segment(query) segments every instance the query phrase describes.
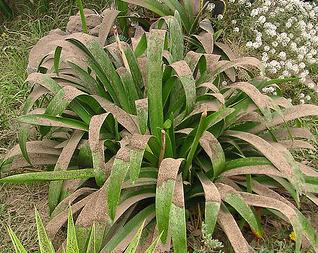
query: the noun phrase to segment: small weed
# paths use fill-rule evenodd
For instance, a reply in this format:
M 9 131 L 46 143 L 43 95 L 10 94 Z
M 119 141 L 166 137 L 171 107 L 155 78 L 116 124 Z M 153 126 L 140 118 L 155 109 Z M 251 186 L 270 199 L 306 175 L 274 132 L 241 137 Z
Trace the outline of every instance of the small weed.
M 194 245 L 194 253 L 223 253 L 222 248 L 223 250 L 224 246 L 223 243 L 218 240 L 214 239 L 212 239 L 212 235 L 210 234 L 208 234 L 207 229 L 205 224 L 203 222 L 202 229 L 202 238 L 201 242 Z

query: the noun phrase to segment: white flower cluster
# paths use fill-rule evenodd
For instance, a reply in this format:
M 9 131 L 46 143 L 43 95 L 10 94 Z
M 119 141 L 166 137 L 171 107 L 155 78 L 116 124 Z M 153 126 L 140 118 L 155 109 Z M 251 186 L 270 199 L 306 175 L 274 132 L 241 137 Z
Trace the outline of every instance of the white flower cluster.
M 311 98 L 311 96 L 309 95 L 305 95 L 304 93 L 300 93 L 299 96 L 299 101 L 301 104 L 305 104 L 306 102 L 310 102 Z
M 228 14 L 231 21 L 231 26 L 234 34 L 240 31 L 244 36 L 246 47 L 259 53 L 266 71 L 269 76 L 278 77 L 289 77 L 296 76 L 301 78 L 304 84 L 309 73 L 310 66 L 318 63 L 318 5 L 315 3 L 304 2 L 300 0 L 229 0 L 228 10 L 235 9 L 236 15 Z M 314 88 L 315 84 L 310 84 L 309 87 Z
M 268 87 L 264 87 L 262 90 L 262 92 L 268 95 L 272 95 L 276 96 L 277 94 L 277 87 L 273 86 L 266 86 Z

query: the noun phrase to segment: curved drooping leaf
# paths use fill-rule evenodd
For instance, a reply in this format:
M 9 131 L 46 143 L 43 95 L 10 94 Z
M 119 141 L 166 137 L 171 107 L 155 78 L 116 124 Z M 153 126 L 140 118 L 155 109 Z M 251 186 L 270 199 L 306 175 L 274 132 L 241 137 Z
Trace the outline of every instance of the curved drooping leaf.
M 103 113 L 105 114 L 96 115 L 92 117 L 89 128 L 89 143 L 92 155 L 92 159 L 94 168 L 101 171 L 105 171 L 106 177 L 108 177 L 110 173 L 110 171 L 106 171 L 105 161 L 104 150 L 104 141 L 100 141 L 100 133 L 102 126 L 109 115 L 109 113 Z M 101 182 L 97 182 L 101 185 L 103 183 Z
M 230 205 L 245 219 L 250 226 L 252 230 L 257 237 L 262 237 L 263 232 L 262 228 L 253 211 L 245 202 L 235 190 L 229 186 L 224 184 L 217 183 L 217 185 L 216 186 L 220 193 L 223 201 L 227 202 Z
M 35 172 L 19 174 L 14 175 L 3 178 L 0 179 L 0 183 L 30 183 L 38 181 L 49 181 L 64 180 L 79 179 L 83 179 L 94 178 L 96 175 L 96 170 L 94 169 L 84 169 L 80 170 L 73 170 L 59 171 L 39 172 Z
M 192 75 L 191 69 L 189 67 L 186 62 L 182 60 L 183 61 L 178 61 L 173 63 L 171 66 L 173 68 L 177 75 L 183 87 L 185 93 L 186 101 L 186 114 L 190 113 L 193 109 L 195 103 L 196 95 L 195 81 Z
M 162 243 L 166 243 L 167 239 L 170 217 L 169 219 L 173 198 L 173 193 L 174 193 L 177 176 L 178 171 L 182 160 L 178 159 L 166 158 L 161 163 L 159 169 L 157 182 L 156 199 L 156 219 L 159 233 L 163 233 L 161 239 Z
M 85 132 L 79 131 L 74 131 L 73 135 L 72 135 L 67 144 L 63 149 L 55 166 L 54 171 L 62 171 L 67 170 L 70 162 L 75 150 L 79 143 L 84 133 Z M 55 182 L 51 182 L 49 186 L 48 198 L 48 202 L 50 211 L 51 213 L 55 208 L 59 202 L 63 185 L 63 181 L 57 181 Z
M 58 127 L 62 127 L 75 129 L 80 130 L 87 131 L 88 129 L 87 125 L 81 121 L 69 118 L 57 117 L 47 115 L 43 114 L 28 114 L 30 115 L 25 115 L 18 118 L 20 122 L 30 124 L 43 126 Z
M 274 127 L 278 125 L 285 123 L 283 122 L 288 122 L 297 119 L 310 116 L 318 116 L 318 109 L 316 105 L 306 104 L 304 105 L 298 105 L 288 108 L 282 112 L 282 115 L 277 114 L 270 122 L 267 122 L 267 125 L 263 124 L 259 124 L 261 125 L 255 127 L 251 132 L 254 133 L 258 133 L 269 128 Z
M 221 197 L 217 188 L 213 182 L 202 173 L 199 173 L 198 176 L 203 188 L 205 196 L 205 222 L 207 230 L 207 233 L 212 235 L 214 231 L 216 225 L 217 219 L 221 204 Z
M 235 220 L 224 204 L 222 204 L 218 215 L 218 222 L 221 227 L 227 236 L 235 253 L 250 253 L 249 246 L 246 240 L 243 236 Z
M 110 176 L 109 177 L 109 183 L 107 187 L 107 198 L 108 214 L 113 221 L 116 215 L 116 210 L 119 202 L 122 185 L 130 167 L 130 162 L 129 164 L 130 156 L 130 151 L 131 150 L 126 147 L 122 147 L 118 152 L 114 161 Z

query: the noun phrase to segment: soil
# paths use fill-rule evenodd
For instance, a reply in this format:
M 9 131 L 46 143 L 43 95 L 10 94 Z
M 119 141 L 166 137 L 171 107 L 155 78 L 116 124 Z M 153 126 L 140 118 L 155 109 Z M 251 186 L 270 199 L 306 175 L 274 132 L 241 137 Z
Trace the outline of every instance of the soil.
M 48 222 L 48 214 L 47 193 L 48 187 L 46 184 L 26 185 L 10 185 L 0 185 L 0 252 L 10 253 L 15 251 L 14 250 L 7 232 L 7 227 L 10 226 L 17 235 L 29 253 L 36 252 L 38 248 L 36 228 L 34 213 L 35 206 L 40 213 L 44 223 Z

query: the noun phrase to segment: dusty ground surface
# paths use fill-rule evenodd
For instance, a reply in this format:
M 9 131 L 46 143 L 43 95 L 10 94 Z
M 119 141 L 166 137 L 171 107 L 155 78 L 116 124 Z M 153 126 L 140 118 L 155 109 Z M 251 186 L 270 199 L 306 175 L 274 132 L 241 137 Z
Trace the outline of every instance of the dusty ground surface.
M 0 253 L 10 253 L 15 251 L 12 248 L 10 239 L 7 233 L 7 227 L 10 226 L 17 235 L 29 252 L 35 252 L 37 249 L 37 238 L 34 214 L 34 209 L 37 208 L 41 215 L 44 222 L 48 220 L 47 190 L 47 184 L 38 184 L 34 185 L 0 185 Z

